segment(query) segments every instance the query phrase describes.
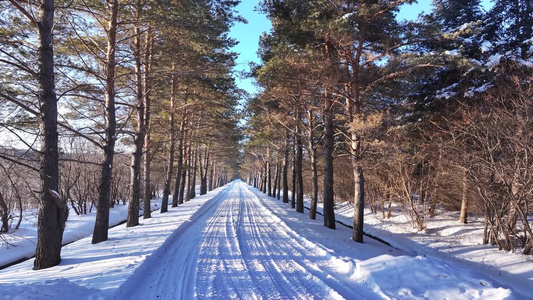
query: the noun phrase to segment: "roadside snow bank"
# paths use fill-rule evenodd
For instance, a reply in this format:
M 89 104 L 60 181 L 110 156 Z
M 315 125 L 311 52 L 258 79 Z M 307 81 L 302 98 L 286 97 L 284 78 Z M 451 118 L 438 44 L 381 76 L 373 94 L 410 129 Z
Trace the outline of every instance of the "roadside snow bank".
M 533 299 L 533 257 L 517 253 L 511 253 L 499 250 L 495 247 L 490 245 L 482 245 L 480 240 L 483 230 L 483 220 L 471 217 L 468 224 L 462 224 L 457 221 L 459 217 L 458 212 L 441 213 L 428 220 L 428 229 L 424 231 L 419 231 L 413 227 L 411 220 L 397 209 L 390 219 L 382 219 L 381 213 L 373 214 L 369 209 L 365 208 L 365 233 L 369 234 L 389 243 L 392 247 L 399 249 L 411 256 L 419 256 L 431 258 L 440 261 L 452 262 L 466 269 L 470 269 L 487 276 L 497 282 Z M 337 221 L 348 226 L 353 226 L 353 204 L 346 202 L 336 204 L 335 212 Z M 322 214 L 322 204 L 319 203 L 318 211 Z M 372 239 L 365 236 L 365 244 Z M 482 297 L 491 298 L 487 294 Z M 305 203 L 308 208 L 309 203 Z
M 168 212 L 163 214 L 153 213 L 152 218 L 145 220 L 141 218 L 139 226 L 128 228 L 123 224 L 109 230 L 109 240 L 96 244 L 91 244 L 91 238 L 87 237 L 63 247 L 62 252 L 62 261 L 58 266 L 47 269 L 36 271 L 32 270 L 33 260 L 26 261 L 3 270 L 0 274 L 0 299 L 71 299 L 100 299 L 110 295 L 155 251 L 181 226 L 194 220 L 196 212 L 206 203 L 216 196 L 224 188 L 219 188 L 196 198 L 176 208 L 169 208 Z
M 0 243 L 0 267 L 4 266 L 22 259 L 34 257 L 35 253 L 35 249 L 37 242 L 37 210 L 26 211 L 19 229 L 2 234 L 2 236 L 8 244 L 4 243 Z M 96 209 L 94 208 L 92 212 L 84 215 L 75 215 L 71 209 L 63 235 L 63 245 L 67 244 L 88 236 L 92 234 L 94 228 Z M 126 220 L 127 216 L 127 205 L 118 205 L 110 209 L 110 217 L 109 221 L 110 227 L 114 226 Z M 152 201 L 152 208 L 154 209 L 159 206 L 161 199 Z M 18 221 L 15 218 L 14 222 Z
M 346 261 L 354 260 L 356 267 L 351 278 L 371 290 L 380 294 L 385 299 L 521 299 L 529 293 L 521 291 L 515 291 L 506 284 L 494 280 L 481 271 L 464 266 L 454 260 L 439 259 L 423 255 L 406 255 L 411 253 L 392 248 L 367 237 L 364 244 L 356 243 L 351 240 L 351 229 L 343 226 L 337 226 L 337 230 L 332 230 L 323 226 L 323 217 L 319 214 L 316 220 L 310 220 L 306 214 L 297 213 L 287 205 L 282 203 L 253 189 L 256 194 L 271 211 L 286 223 L 288 228 L 304 238 L 324 246 L 325 250 Z M 337 214 L 338 219 L 342 218 Z

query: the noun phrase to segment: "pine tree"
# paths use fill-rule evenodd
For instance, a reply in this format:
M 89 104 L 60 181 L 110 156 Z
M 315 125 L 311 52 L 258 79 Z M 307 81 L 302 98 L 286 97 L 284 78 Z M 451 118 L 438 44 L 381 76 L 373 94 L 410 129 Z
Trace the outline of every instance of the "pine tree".
M 516 57 L 525 61 L 530 60 L 533 55 L 533 5 L 532 1 L 524 0 L 517 0 L 509 1 L 495 0 L 493 6 L 489 12 L 486 20 L 487 26 L 487 38 L 492 44 L 496 52 L 502 54 L 511 53 Z
M 58 133 L 58 110 L 54 68 L 55 64 L 53 27 L 54 23 L 55 4 L 54 0 L 45 0 L 32 4 L 24 4 L 14 0 L 9 0 L 10 11 L 6 10 L 13 19 L 7 20 L 8 13 L 1 18 L 2 25 L 11 22 L 18 26 L 23 23 L 27 30 L 19 33 L 25 38 L 34 37 L 37 46 L 35 52 L 16 49 L 24 44 L 14 43 L 7 43 L 7 47 L 2 46 L 0 53 L 0 62 L 20 72 L 26 73 L 26 81 L 28 75 L 35 81 L 37 88 L 35 92 L 37 99 L 32 101 L 38 109 L 33 109 L 17 99 L 19 95 L 13 91 L 9 91 L 9 85 L 0 89 L 0 97 L 18 106 L 38 118 L 40 146 L 40 163 L 39 170 L 41 186 L 39 211 L 37 224 L 38 230 L 36 253 L 36 258 L 34 262 L 34 269 L 42 269 L 54 266 L 60 263 L 61 259 L 60 254 L 63 233 L 68 214 L 67 205 L 59 194 L 59 156 Z M 9 30 L 0 30 L 0 39 L 16 39 Z M 27 56 L 22 55 L 21 59 L 16 58 L 25 52 L 31 55 Z M 34 9 L 38 11 L 37 17 L 32 13 Z M 28 61 L 27 57 L 32 57 L 35 61 Z M 37 65 L 34 71 L 32 65 Z M 16 51 L 11 55 L 12 50 Z M 4 91 L 6 87 L 8 91 Z

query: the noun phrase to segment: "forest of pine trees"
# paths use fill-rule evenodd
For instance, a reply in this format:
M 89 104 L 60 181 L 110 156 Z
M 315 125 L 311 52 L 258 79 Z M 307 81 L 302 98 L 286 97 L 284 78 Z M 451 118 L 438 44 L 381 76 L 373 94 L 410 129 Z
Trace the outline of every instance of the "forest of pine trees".
M 397 16 L 400 6 L 414 1 L 381 1 L 377 0 L 343 1 L 263 0 L 260 7 L 272 22 L 272 32 L 262 35 L 259 52 L 263 63 L 254 66 L 253 73 L 262 91 L 248 102 L 246 114 L 247 125 L 244 130 L 246 145 L 241 176 L 251 184 L 269 195 L 280 195 L 298 211 L 303 213 L 304 194 L 310 198 L 309 218 L 316 218 L 318 201 L 323 203 L 324 226 L 335 228 L 334 203 L 348 201 L 354 204 L 352 240 L 363 243 L 364 208 L 368 207 L 375 213 L 381 212 L 384 219 L 391 217 L 391 207 L 398 207 L 411 218 L 413 226 L 419 230 L 427 229 L 427 220 L 440 211 L 460 211 L 458 222 L 467 223 L 469 213 L 485 218 L 485 231 L 479 240 L 508 251 L 523 247 L 524 253 L 533 255 L 533 233 L 529 220 L 533 206 L 533 34 L 533 1 L 494 1 L 488 11 L 477 1 L 433 0 L 433 10 L 413 21 L 398 20 Z
M 237 1 L 150 1 L 140 0 L 70 1 L 44 0 L 27 2 L 11 0 L 0 2 L 0 168 L 0 205 L 3 232 L 8 231 L 12 213 L 39 207 L 38 240 L 34 269 L 41 269 L 59 264 L 63 230 L 69 213 L 83 214 L 96 209 L 96 221 L 92 238 L 93 244 L 108 240 L 109 208 L 118 203 L 128 203 L 127 227 L 139 225 L 139 210 L 150 205 L 150 199 L 162 190 L 163 202 L 162 213 L 168 208 L 170 193 L 174 207 L 195 197 L 195 182 L 201 182 L 200 194 L 224 184 L 237 175 L 239 131 L 236 105 L 241 93 L 231 75 L 236 55 L 229 50 L 237 42 L 226 35 L 233 23 L 245 21 L 234 11 Z M 143 218 L 150 218 L 150 210 L 145 208 Z
M 236 54 L 230 50 L 237 42 L 227 36 L 232 24 L 244 21 L 234 9 L 240 1 L 224 0 L 173 1 L 161 0 L 47 0 L 29 1 L 9 0 L 0 3 L 0 233 L 19 226 L 23 210 L 39 209 L 35 270 L 59 264 L 63 232 L 68 215 L 97 211 L 92 243 L 99 243 L 108 239 L 109 211 L 114 205 L 128 203 L 127 227 L 137 226 L 141 217 L 150 219 L 150 198 L 162 196 L 162 213 L 195 197 L 198 183 L 201 195 L 239 176 L 269 195 L 290 204 L 298 212 L 304 213 L 304 195 L 310 198 L 309 217 L 315 220 L 319 203 L 323 204 L 324 226 L 335 229 L 335 203 L 347 201 L 354 203 L 353 241 L 363 242 L 364 207 L 390 218 L 393 205 L 409 216 L 418 230 L 426 229 L 428 220 L 441 210 L 461 212 L 459 221 L 466 224 L 470 213 L 485 218 L 485 232 L 479 239 L 507 251 L 523 247 L 526 254 L 533 254 L 533 232 L 529 221 L 533 198 L 533 2 L 495 0 L 487 11 L 478 0 L 433 0 L 433 10 L 412 22 L 397 19 L 399 7 L 414 0 L 387 1 L 379 0 L 262 0 L 258 8 L 272 21 L 272 30 L 261 37 L 259 52 L 261 63 L 254 66 L 250 75 L 256 78 L 260 92 L 246 101 L 243 114 L 238 107 L 246 94 L 237 87 L 234 76 Z M 10 224 L 15 214 L 19 214 L 19 224 Z

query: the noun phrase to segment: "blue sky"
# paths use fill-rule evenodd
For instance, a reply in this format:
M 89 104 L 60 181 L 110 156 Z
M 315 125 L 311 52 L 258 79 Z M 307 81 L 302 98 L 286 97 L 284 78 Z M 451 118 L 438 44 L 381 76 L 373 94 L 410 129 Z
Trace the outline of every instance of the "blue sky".
M 235 71 L 249 70 L 248 66 L 250 62 L 254 62 L 259 63 L 260 61 L 257 55 L 258 45 L 259 39 L 262 33 L 270 31 L 271 27 L 270 22 L 265 15 L 255 11 L 255 7 L 259 4 L 259 0 L 241 0 L 241 3 L 237 6 L 237 10 L 244 18 L 248 20 L 248 24 L 239 23 L 234 25 L 228 35 L 240 42 L 232 50 L 239 54 Z M 399 18 L 403 19 L 414 20 L 422 11 L 429 12 L 431 8 L 431 0 L 419 0 L 418 3 L 403 6 L 400 11 Z M 237 78 L 237 82 L 238 86 L 252 94 L 256 92 L 256 88 L 253 83 L 253 79 Z M 482 4 L 486 8 L 490 7 L 489 0 L 481 0 Z

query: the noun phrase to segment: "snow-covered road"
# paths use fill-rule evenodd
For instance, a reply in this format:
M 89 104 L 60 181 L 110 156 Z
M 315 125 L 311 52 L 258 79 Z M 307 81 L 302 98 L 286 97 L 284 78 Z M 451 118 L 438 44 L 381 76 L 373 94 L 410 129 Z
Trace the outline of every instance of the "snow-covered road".
M 52 268 L 36 271 L 32 271 L 32 261 L 27 261 L 0 271 L 0 299 L 49 299 L 53 300 L 72 299 L 206 299 L 416 299 L 533 299 L 533 293 L 529 289 L 516 291 L 503 281 L 495 281 L 478 269 L 473 269 L 448 259 L 421 255 L 414 256 L 367 238 L 364 244 L 355 243 L 350 239 L 351 230 L 340 225 L 335 231 L 322 226 L 322 219 L 310 220 L 306 215 L 296 212 L 287 205 L 262 193 L 240 181 L 235 181 L 227 186 L 217 189 L 162 214 L 156 213 L 149 219 L 143 220 L 139 226 L 127 228 L 124 224 L 111 229 L 108 241 L 94 245 L 89 236 L 62 248 L 62 263 Z
M 424 257 L 410 257 L 389 248 L 372 242 L 362 245 L 336 238 L 339 230 L 332 231 L 308 219 L 297 225 L 292 214 L 280 208 L 281 203 L 263 196 L 240 181 L 236 181 L 210 201 L 200 215 L 177 235 L 173 241 L 166 244 L 164 249 L 154 254 L 149 263 L 142 264 L 118 291 L 119 299 L 189 299 L 193 298 L 266 299 L 383 299 L 449 298 L 460 299 L 493 298 L 498 299 L 513 298 L 510 290 L 498 287 L 479 274 Z M 306 228 L 307 224 L 323 232 L 313 232 L 313 228 Z M 333 238 L 329 241 L 328 232 Z
M 281 219 L 274 215 L 243 182 L 234 182 L 231 187 L 221 192 L 209 209 L 180 235 L 152 264 L 140 268 L 121 289 L 123 299 L 131 299 L 142 295 L 148 299 L 190 299 L 194 296 L 200 298 L 277 299 L 281 298 L 330 299 L 361 297 L 365 299 L 376 298 L 377 294 L 363 287 L 357 282 L 350 279 L 355 269 L 355 262 L 336 257 L 321 246 L 305 239 L 290 229 Z

